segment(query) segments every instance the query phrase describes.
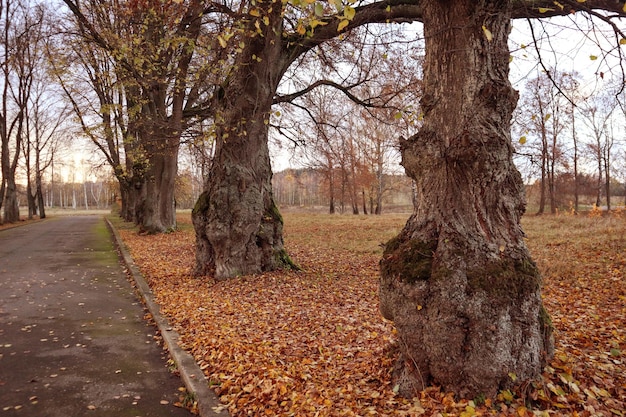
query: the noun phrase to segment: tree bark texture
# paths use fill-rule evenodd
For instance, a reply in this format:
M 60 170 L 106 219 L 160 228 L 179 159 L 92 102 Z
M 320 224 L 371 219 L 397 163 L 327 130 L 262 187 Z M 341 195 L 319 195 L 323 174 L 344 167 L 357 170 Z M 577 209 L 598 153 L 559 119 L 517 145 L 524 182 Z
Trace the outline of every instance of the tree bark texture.
M 45 203 L 43 189 L 43 183 L 41 171 L 40 172 L 39 167 L 36 171 L 36 192 L 37 206 L 39 211 L 39 215 L 40 219 L 46 218 L 45 207 Z
M 26 193 L 28 209 L 28 219 L 31 220 L 33 219 L 36 214 L 37 216 L 37 210 L 35 196 L 32 191 L 32 187 L 31 183 L 30 178 L 27 178 Z
M 136 207 L 138 223 L 143 230 L 152 233 L 159 233 L 174 230 L 176 226 L 175 187 L 178 165 L 179 136 L 172 138 L 163 138 L 147 146 L 149 161 L 144 184 L 145 192 L 139 192 L 142 196 Z
M 271 181 L 272 175 L 267 138 L 270 111 L 277 85 L 286 68 L 281 48 L 281 7 L 272 7 L 272 2 L 257 3 L 273 24 L 264 27 L 263 35 L 249 38 L 246 46 L 239 56 L 232 71 L 218 96 L 215 126 L 216 141 L 215 154 L 205 189 L 193 210 L 192 217 L 196 233 L 196 274 L 211 274 L 220 279 L 294 266 L 285 252 L 282 234 L 283 222 L 273 199 Z M 249 31 L 256 30 L 251 22 Z
M 16 171 L 12 171 L 6 179 L 6 187 L 4 197 L 4 222 L 11 223 L 18 222 L 20 218 L 18 202 L 17 186 L 14 175 Z
M 141 117 L 136 118 L 129 128 L 129 133 L 138 140 L 126 146 L 126 153 L 132 155 L 131 162 L 126 168 L 126 175 L 130 177 L 129 197 L 129 205 L 134 211 L 134 220 L 144 232 L 159 233 L 176 229 L 175 194 L 175 184 L 178 167 L 178 153 L 182 128 L 182 105 L 178 100 L 172 110 L 172 114 L 168 116 L 166 93 L 167 87 L 161 83 L 155 82 L 151 91 L 136 90 L 132 91 L 133 95 L 127 105 L 138 102 L 135 97 L 139 96 L 142 103 Z
M 508 81 L 509 52 L 507 45 L 511 13 L 509 0 L 422 0 L 426 46 L 422 108 L 425 114 L 423 129 L 408 140 L 401 140 L 402 162 L 408 175 L 414 179 L 417 191 L 414 212 L 399 235 L 387 243 L 381 263 L 380 306 L 383 316 L 393 321 L 398 331 L 398 358 L 392 375 L 401 395 L 411 396 L 429 384 L 437 384 L 462 396 L 493 395 L 505 387 L 538 378 L 553 349 L 549 317 L 543 308 L 540 293 L 541 277 L 524 243 L 520 220 L 525 208 L 522 179 L 513 164 L 509 125 L 518 96 Z

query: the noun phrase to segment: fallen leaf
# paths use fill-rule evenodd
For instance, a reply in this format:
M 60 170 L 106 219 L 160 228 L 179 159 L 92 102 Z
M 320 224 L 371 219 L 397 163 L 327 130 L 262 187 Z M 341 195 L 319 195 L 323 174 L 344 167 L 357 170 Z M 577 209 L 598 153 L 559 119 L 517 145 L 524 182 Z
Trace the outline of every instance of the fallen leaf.
M 223 404 L 216 409 L 229 411 L 233 417 L 253 415 L 293 415 L 312 417 L 317 415 L 458 416 L 462 413 L 513 415 L 611 415 L 614 410 L 626 409 L 626 366 L 622 353 L 625 349 L 626 253 L 620 237 L 626 234 L 626 223 L 609 219 L 580 216 L 530 216 L 523 218 L 529 248 L 544 278 L 543 298 L 556 330 L 556 354 L 539 383 L 519 392 L 511 388 L 482 403 L 456 398 L 433 386 L 418 395 L 417 402 L 399 397 L 389 377 L 394 362 L 388 348 L 398 339 L 393 326 L 379 315 L 377 293 L 379 276 L 380 242 L 392 238 L 404 226 L 407 216 L 309 216 L 298 213 L 285 213 L 285 243 L 292 258 L 304 268 L 302 272 L 272 272 L 218 282 L 209 277 L 193 277 L 195 236 L 188 215 L 177 220 L 182 229 L 171 234 L 141 236 L 129 229 L 120 231 L 170 324 L 181 336 L 180 344 L 192 353 Z M 519 375 L 510 374 L 510 382 L 519 382 Z M 525 408 L 532 401 L 533 411 Z

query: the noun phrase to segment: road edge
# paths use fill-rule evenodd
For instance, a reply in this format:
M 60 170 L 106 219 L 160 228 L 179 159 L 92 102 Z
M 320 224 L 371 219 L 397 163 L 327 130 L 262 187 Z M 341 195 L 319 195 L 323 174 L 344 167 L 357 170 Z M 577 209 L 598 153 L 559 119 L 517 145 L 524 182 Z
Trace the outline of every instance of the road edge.
M 107 217 L 103 217 L 111 234 L 121 259 L 127 268 L 129 274 L 135 283 L 140 296 L 151 314 L 162 336 L 166 347 L 175 363 L 188 392 L 192 394 L 197 402 L 198 416 L 203 417 L 226 417 L 230 415 L 224 405 L 219 400 L 216 394 L 209 387 L 203 372 L 195 361 L 191 354 L 181 348 L 178 343 L 180 336 L 160 313 L 160 305 L 155 302 L 153 293 L 131 256 L 117 230 Z

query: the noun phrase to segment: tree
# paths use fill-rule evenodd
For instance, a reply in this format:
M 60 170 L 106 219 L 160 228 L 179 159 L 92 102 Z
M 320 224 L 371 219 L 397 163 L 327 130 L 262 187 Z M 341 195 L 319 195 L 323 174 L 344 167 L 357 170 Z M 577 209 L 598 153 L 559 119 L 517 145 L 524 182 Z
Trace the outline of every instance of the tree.
M 572 152 L 574 185 L 573 189 L 574 199 L 574 213 L 578 214 L 579 210 L 580 191 L 579 153 L 580 153 L 579 146 L 579 141 L 576 126 L 576 114 L 575 109 L 578 96 L 572 96 L 571 107 L 570 112 L 571 122 L 572 144 L 573 145 Z M 577 84 L 572 87 L 576 88 Z
M 340 32 L 374 22 L 407 21 L 420 9 L 412 2 L 386 1 L 373 3 L 358 7 L 338 3 L 339 13 L 329 5 L 304 5 L 300 2 L 283 2 L 272 0 L 259 2 L 242 2 L 238 11 L 223 9 L 225 14 L 234 22 L 231 30 L 221 34 L 222 45 L 228 46 L 227 38 L 232 42 L 233 61 L 217 95 L 214 106 L 215 136 L 215 154 L 205 189 L 194 208 L 192 215 L 196 236 L 196 274 L 210 274 L 219 279 L 277 269 L 294 267 L 285 250 L 282 235 L 283 222 L 272 196 L 268 133 L 272 104 L 297 97 L 317 86 L 330 84 L 322 81 L 287 97 L 277 97 L 278 86 L 290 65 L 313 48 L 338 36 Z M 349 94 L 348 88 L 342 88 L 345 94 Z
M 45 49 L 47 40 L 50 34 L 50 25 L 46 18 L 49 11 L 39 4 L 29 9 L 25 14 L 25 24 L 31 29 L 23 31 L 24 35 L 14 55 L 14 60 L 20 64 L 29 75 L 30 81 L 30 92 L 25 111 L 25 133 L 22 142 L 22 151 L 24 166 L 26 173 L 26 190 L 29 219 L 38 213 L 41 219 L 46 217 L 43 183 L 44 174 L 51 165 L 53 157 L 57 150 L 62 137 L 67 135 L 66 124 L 69 115 L 68 108 L 59 99 L 59 92 L 50 74 L 46 59 Z
M 15 5 L 13 1 L 8 0 L 0 2 L 0 16 L 3 21 L 2 39 L 1 44 L 3 48 L 2 65 L 3 78 L 2 95 L 2 107 L 0 111 L 0 133 L 1 147 L 0 151 L 2 180 L 0 187 L 0 207 L 4 206 L 4 222 L 14 222 L 19 220 L 19 209 L 17 199 L 17 188 L 15 178 L 15 174 L 21 148 L 20 140 L 21 136 L 17 131 L 23 124 L 23 109 L 13 109 L 10 102 L 12 89 L 11 82 L 15 83 L 11 54 L 14 47 L 14 40 L 15 31 L 12 22 L 18 15 L 14 9 Z M 12 141 L 14 145 L 11 150 Z
M 609 131 L 609 126 L 613 111 L 613 109 L 609 101 L 609 97 L 594 96 L 586 99 L 583 105 L 583 122 L 590 131 L 591 142 L 587 143 L 587 146 L 597 167 L 597 175 L 596 200 L 595 205 L 599 207 L 601 204 L 603 190 L 606 194 L 606 200 L 609 211 L 610 209 L 610 177 L 611 151 L 613 146 L 614 140 Z
M 378 215 L 382 214 L 383 206 L 383 196 L 389 189 L 386 183 L 387 175 L 395 170 L 391 168 L 392 164 L 396 165 L 399 157 L 396 137 L 399 131 L 403 132 L 400 136 L 409 136 L 408 132 L 415 131 L 416 124 L 415 115 L 410 112 L 397 113 L 390 109 L 372 109 L 373 117 L 361 113 L 361 120 L 363 124 L 360 137 L 366 138 L 362 145 L 364 149 L 365 163 L 368 165 L 374 179 L 370 186 L 370 213 Z M 398 119 L 403 119 L 400 125 Z
M 332 105 L 338 99 L 336 91 L 322 88 L 304 97 L 304 107 L 306 111 L 314 121 L 312 128 L 307 124 L 298 133 L 298 137 L 306 144 L 304 148 L 311 168 L 315 169 L 323 174 L 328 191 L 328 206 L 330 215 L 336 213 L 337 180 L 337 168 L 338 162 L 341 158 L 341 147 L 335 143 L 336 136 L 342 136 L 346 133 L 337 132 L 340 128 L 340 120 L 350 112 L 331 111 L 331 106 L 336 110 L 336 105 Z M 343 195 L 340 195 L 340 207 L 343 208 Z
M 29 105 L 33 88 L 34 74 L 38 58 L 38 47 L 41 43 L 43 34 L 42 29 L 43 12 L 41 7 L 36 7 L 32 13 L 28 2 L 4 0 L 0 4 L 0 15 L 3 21 L 2 34 L 3 60 L 2 64 L 3 78 L 2 104 L 0 111 L 0 126 L 2 183 L 0 187 L 0 206 L 4 203 L 4 222 L 15 222 L 19 220 L 18 192 L 16 178 L 16 173 L 23 144 L 28 140 L 29 120 Z M 32 194 L 29 193 L 29 206 L 32 210 Z
M 314 169 L 323 174 L 329 197 L 329 213 L 334 214 L 337 208 L 343 214 L 348 202 L 353 214 L 359 214 L 359 183 L 362 179 L 363 163 L 360 144 L 363 138 L 357 128 L 356 123 L 352 120 L 356 105 L 351 105 L 342 100 L 341 93 L 332 88 L 321 87 L 303 97 L 302 102 L 297 107 L 306 108 L 306 114 L 311 118 L 299 128 L 298 137 L 301 142 L 310 168 Z M 303 117 L 297 113 L 290 117 Z
M 523 132 L 520 140 L 522 149 L 531 146 L 536 149 L 536 154 L 531 154 L 531 160 L 537 160 L 540 166 L 540 196 L 538 214 L 544 214 L 546 202 L 550 203 L 550 213 L 555 214 L 558 208 L 556 184 L 557 167 L 566 165 L 564 144 L 562 136 L 565 130 L 568 113 L 571 108 L 569 102 L 570 98 L 563 95 L 563 90 L 573 94 L 574 81 L 571 75 L 552 70 L 548 73 L 543 73 L 527 82 L 525 92 L 518 110 L 521 114 L 518 121 L 521 125 Z M 538 138 L 537 143 L 532 143 L 529 138 Z
M 156 2 L 141 0 L 124 2 L 94 1 L 82 2 L 63 0 L 74 15 L 83 37 L 108 54 L 124 97 L 128 120 L 127 131 L 124 139 L 134 142 L 132 166 L 138 168 L 131 173 L 132 187 L 120 181 L 121 190 L 136 193 L 134 220 L 145 230 L 151 232 L 163 232 L 176 227 L 175 204 L 174 193 L 181 136 L 188 126 L 186 122 L 203 117 L 207 90 L 211 90 L 217 83 L 212 81 L 207 67 L 194 61 L 196 46 L 201 35 L 205 17 L 215 5 L 201 0 L 170 2 Z M 112 166 L 118 178 L 122 178 L 120 162 L 112 160 Z M 205 36 L 208 43 L 217 41 Z
M 27 149 L 24 153 L 27 158 L 34 158 L 34 165 L 31 169 L 34 175 L 33 184 L 29 187 L 33 192 L 34 202 L 36 210 L 29 210 L 29 214 L 38 212 L 40 218 L 45 218 L 44 174 L 50 169 L 54 158 L 63 140 L 68 143 L 69 131 L 66 124 L 70 114 L 69 108 L 62 103 L 58 102 L 49 87 L 53 84 L 49 78 L 45 78 L 38 81 L 30 108 L 29 117 L 30 124 Z
M 557 3 L 550 1 L 464 0 L 421 0 L 426 50 L 422 107 L 425 122 L 417 134 L 401 142 L 402 163 L 407 173 L 416 182 L 417 194 L 414 212 L 399 235 L 386 244 L 381 265 L 380 302 L 382 315 L 393 321 L 398 331 L 398 358 L 393 374 L 397 391 L 409 397 L 433 382 L 462 396 L 493 395 L 500 389 L 537 379 L 553 353 L 553 340 L 550 319 L 541 302 L 541 277 L 524 243 L 520 220 L 525 208 L 521 176 L 513 164 L 510 131 L 511 116 L 518 98 L 508 79 L 510 54 L 507 42 L 513 18 L 537 18 L 583 11 L 595 17 L 604 16 L 596 8 L 611 12 L 610 16 L 626 16 L 623 1 L 565 1 Z
M 55 76 L 73 110 L 74 114 L 80 125 L 82 133 L 92 142 L 105 158 L 119 184 L 121 199 L 120 216 L 127 221 L 138 223 L 137 207 L 141 194 L 146 161 L 142 154 L 136 135 L 132 135 L 131 128 L 138 112 L 130 110 L 133 105 L 132 98 L 127 99 L 123 82 L 117 74 L 115 62 L 110 53 L 91 42 L 84 39 L 85 32 L 81 38 L 71 39 L 62 46 L 51 42 L 48 47 L 49 61 L 53 68 L 52 72 Z

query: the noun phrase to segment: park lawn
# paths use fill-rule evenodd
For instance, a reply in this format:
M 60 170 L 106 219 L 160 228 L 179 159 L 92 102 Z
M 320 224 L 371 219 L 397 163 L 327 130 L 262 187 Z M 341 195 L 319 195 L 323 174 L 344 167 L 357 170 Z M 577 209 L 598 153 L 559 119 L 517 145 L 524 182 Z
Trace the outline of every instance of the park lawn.
M 540 382 L 517 392 L 502 391 L 496 398 L 459 399 L 432 386 L 412 400 L 396 397 L 390 380 L 394 327 L 378 313 L 378 264 L 382 251 L 381 244 L 398 233 L 409 215 L 348 216 L 288 212 L 284 214 L 286 247 L 302 272 L 276 272 L 218 282 L 209 277 L 193 278 L 191 273 L 194 262 L 194 235 L 188 212 L 179 217 L 180 230 L 171 234 L 144 236 L 129 227 L 120 227 L 121 235 L 154 292 L 163 312 L 181 335 L 182 345 L 193 354 L 232 416 L 411 416 L 536 415 L 623 416 L 626 408 L 626 216 L 527 216 L 523 222 L 531 252 L 544 276 L 544 300 L 555 326 L 556 354 Z

